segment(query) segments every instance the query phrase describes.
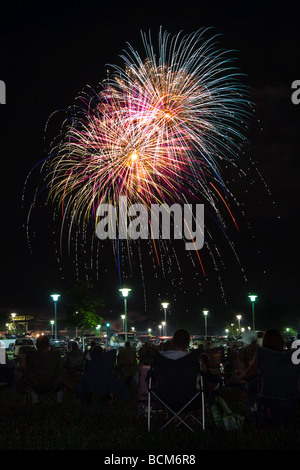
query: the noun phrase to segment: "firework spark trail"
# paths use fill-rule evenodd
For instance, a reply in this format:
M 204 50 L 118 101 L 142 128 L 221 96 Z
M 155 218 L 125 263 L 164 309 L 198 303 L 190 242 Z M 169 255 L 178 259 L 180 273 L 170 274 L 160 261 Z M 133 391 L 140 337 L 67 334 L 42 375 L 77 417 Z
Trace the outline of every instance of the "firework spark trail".
M 173 36 L 161 30 L 159 34 L 157 52 L 152 43 L 151 35 L 141 34 L 146 58 L 141 57 L 130 45 L 122 52 L 123 67 L 111 65 L 112 71 L 100 85 L 100 91 L 96 92 L 89 88 L 86 92 L 81 93 L 62 127 L 58 142 L 47 161 L 48 167 L 45 183 L 49 191 L 49 200 L 58 205 L 62 215 L 62 237 L 64 227 L 68 227 L 70 244 L 72 230 L 97 224 L 97 207 L 106 202 L 118 206 L 119 196 L 127 196 L 130 204 L 141 203 L 149 209 L 152 203 L 184 203 L 191 200 L 207 204 L 226 233 L 222 211 L 225 206 L 234 223 L 235 219 L 230 208 L 230 194 L 222 177 L 222 167 L 224 162 L 237 169 L 240 148 L 246 140 L 243 134 L 250 112 L 249 100 L 245 87 L 241 84 L 239 71 L 232 67 L 228 52 L 219 50 L 214 37 L 206 39 L 207 30 L 203 29 L 185 37 L 180 33 Z M 153 246 L 158 260 L 158 247 Z

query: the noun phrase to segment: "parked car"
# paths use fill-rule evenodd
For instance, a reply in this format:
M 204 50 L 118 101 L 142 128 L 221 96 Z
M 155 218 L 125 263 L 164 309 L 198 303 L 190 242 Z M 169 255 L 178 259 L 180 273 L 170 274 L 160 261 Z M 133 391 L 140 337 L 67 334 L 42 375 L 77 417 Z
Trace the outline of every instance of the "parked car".
M 53 334 L 49 335 L 48 336 L 50 341 L 54 340 L 65 341 L 63 342 L 67 343 L 69 342 L 69 338 L 61 335 L 57 335 L 55 339 L 55 335 L 51 335 Z
M 114 333 L 111 337 L 110 343 L 110 347 L 113 349 L 118 349 L 125 346 L 125 333 Z M 127 333 L 127 339 L 130 343 L 132 347 L 135 347 L 137 352 L 140 348 L 141 348 L 142 344 L 140 340 L 136 337 L 134 333 Z
M 242 342 L 243 346 L 247 346 L 250 345 L 253 341 L 256 342 L 258 346 L 261 346 L 262 344 L 262 340 L 264 333 L 264 331 L 259 331 L 252 331 L 243 333 L 243 334 L 240 340 Z
M 20 350 L 21 346 L 23 348 L 36 348 L 35 343 L 33 339 L 29 337 L 24 337 L 26 338 L 16 338 L 13 348 L 13 356 L 16 357 L 19 355 Z
M 156 336 L 152 335 L 140 335 L 136 338 L 141 342 L 142 345 L 146 343 L 155 344 L 156 340 L 157 340 Z
M 204 350 L 205 349 L 208 349 L 213 340 L 213 337 L 211 336 L 196 335 L 192 335 L 190 339 L 190 349 L 197 349 L 202 346 Z
M 158 336 L 155 341 L 156 346 L 157 345 L 162 345 L 160 344 L 168 342 L 172 341 L 172 336 Z
M 8 350 L 12 351 L 13 350 L 13 346 L 16 339 L 16 336 L 14 335 L 4 335 L 6 336 L 1 336 L 0 339 L 4 345 L 6 350 L 8 351 Z
M 87 339 L 85 342 L 85 350 L 89 350 L 91 347 L 92 343 L 96 343 L 95 344 L 104 348 L 106 347 L 106 343 L 103 339 L 94 337 L 95 338 Z
M 62 354 L 66 354 L 67 352 L 67 343 L 64 341 L 56 339 L 51 339 L 50 342 L 50 350 L 55 350 L 61 352 Z

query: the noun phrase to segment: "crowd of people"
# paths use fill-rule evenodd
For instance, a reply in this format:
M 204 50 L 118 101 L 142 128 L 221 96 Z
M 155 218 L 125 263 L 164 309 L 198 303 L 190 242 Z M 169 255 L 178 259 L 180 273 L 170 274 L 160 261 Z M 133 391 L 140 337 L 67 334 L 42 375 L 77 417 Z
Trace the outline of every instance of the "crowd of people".
M 190 334 L 184 329 L 179 329 L 174 333 L 172 340 L 157 346 L 146 342 L 138 352 L 128 342 L 118 352 L 114 349 L 107 351 L 94 342 L 88 351 L 82 352 L 77 343 L 73 341 L 70 349 L 64 358 L 57 352 L 50 349 L 50 342 L 47 336 L 37 337 L 36 350 L 27 350 L 25 366 L 14 368 L 13 374 L 9 374 L 9 385 L 18 393 L 25 395 L 29 390 L 34 401 L 38 401 L 38 397 L 49 392 L 54 392 L 58 394 L 58 403 L 62 400 L 63 394 L 70 391 L 76 395 L 81 402 L 89 403 L 94 395 L 107 397 L 112 401 L 114 396 L 119 395 L 124 401 L 128 400 L 131 387 L 139 387 L 141 366 L 146 365 L 150 366 L 155 354 L 160 354 L 169 359 L 175 361 L 192 352 L 189 348 L 190 342 Z M 263 385 L 253 381 L 254 385 L 251 390 L 252 378 L 258 376 L 257 343 L 254 341 L 247 347 L 227 349 L 226 358 L 222 352 L 222 363 L 213 361 L 212 350 L 202 351 L 197 351 L 202 374 L 207 379 L 207 390 L 215 389 L 217 383 L 222 386 L 239 387 L 244 390 L 247 398 L 256 396 Z M 287 347 L 282 336 L 278 330 L 270 329 L 265 331 L 262 343 L 262 348 L 279 353 L 286 352 Z M 294 401 L 293 413 L 295 417 L 299 400 Z M 298 398 L 299 386 L 296 394 Z

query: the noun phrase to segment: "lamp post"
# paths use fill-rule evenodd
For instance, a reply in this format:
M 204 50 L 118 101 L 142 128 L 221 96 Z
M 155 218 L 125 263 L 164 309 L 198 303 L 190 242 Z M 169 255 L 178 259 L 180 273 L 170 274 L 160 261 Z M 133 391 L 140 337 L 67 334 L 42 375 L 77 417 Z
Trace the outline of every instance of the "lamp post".
M 166 312 L 169 305 L 169 303 L 168 302 L 164 302 L 161 304 L 164 310 L 164 316 L 165 330 L 165 334 L 163 335 L 167 336 L 167 325 Z
M 239 332 L 240 334 L 240 323 L 242 316 L 240 315 L 236 315 L 236 317 L 238 321 L 238 326 Z
M 110 323 L 106 323 L 106 349 L 108 350 L 110 346 Z
M 204 317 L 205 323 L 205 336 L 207 336 L 207 316 L 209 312 L 208 310 L 203 310 Z
M 96 330 L 98 330 L 98 335 L 100 339 L 101 336 L 101 324 L 99 324 L 96 326 Z
M 54 302 L 55 310 L 55 318 L 54 322 L 56 323 L 54 323 L 55 329 L 55 334 L 54 336 L 56 340 L 57 338 L 57 302 L 60 296 L 59 294 L 52 294 L 51 296 Z
M 127 299 L 128 295 L 131 290 L 132 289 L 125 288 L 120 289 L 118 290 L 122 293 L 124 300 L 124 317 L 125 329 L 124 327 L 125 333 L 125 343 L 127 340 Z
M 15 334 L 15 319 L 16 313 L 11 313 L 12 319 L 12 326 L 14 334 Z
M 166 336 L 165 331 L 165 326 L 166 324 L 163 320 L 162 324 L 163 332 L 163 336 Z
M 256 302 L 257 295 L 256 295 L 251 294 L 247 296 L 249 297 L 252 304 L 252 324 L 253 322 L 252 327 L 253 331 L 255 331 L 255 321 L 254 306 L 255 300 Z
M 75 333 L 75 338 L 79 337 L 78 336 L 78 327 L 76 322 Z M 75 314 L 78 315 L 78 311 L 76 311 Z
M 123 328 L 123 333 L 124 331 L 124 324 L 125 316 L 123 313 L 121 316 Z
M 53 328 L 54 322 L 52 319 L 50 322 L 52 330 L 52 337 L 53 335 Z

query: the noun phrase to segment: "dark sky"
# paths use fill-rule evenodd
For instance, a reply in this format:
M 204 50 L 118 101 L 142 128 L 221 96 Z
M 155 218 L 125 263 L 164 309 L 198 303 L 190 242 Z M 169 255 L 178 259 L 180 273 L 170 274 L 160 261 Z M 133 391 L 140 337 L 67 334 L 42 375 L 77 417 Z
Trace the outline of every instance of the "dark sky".
M 58 263 L 53 242 L 50 207 L 36 214 L 31 229 L 34 234 L 32 255 L 29 250 L 25 229 L 28 205 L 34 189 L 35 180 L 30 180 L 24 208 L 21 201 L 27 173 L 43 158 L 60 118 L 58 114 L 45 137 L 45 126 L 50 115 L 73 104 L 76 95 L 88 84 L 94 86 L 105 78 L 106 63 L 115 63 L 127 41 L 142 52 L 140 32 L 151 29 L 153 38 L 157 37 L 160 26 L 172 33 L 191 33 L 202 27 L 212 27 L 220 36 L 220 47 L 235 50 L 235 56 L 256 107 L 249 137 L 250 143 L 246 158 L 255 163 L 248 179 L 232 182 L 236 197 L 243 204 L 238 218 L 241 229 L 238 234 L 232 233 L 243 269 L 238 264 L 216 230 L 214 241 L 221 244 L 225 267 L 216 274 L 206 253 L 200 253 L 207 262 L 207 278 L 203 278 L 200 269 L 183 260 L 180 274 L 174 269 L 164 277 L 153 278 L 153 269 L 144 258 L 142 275 L 138 268 L 139 260 L 133 267 L 133 279 L 128 272 L 127 282 L 133 289 L 128 307 L 133 319 L 142 318 L 148 326 L 161 319 L 160 301 L 167 297 L 170 302 L 170 322 L 175 327 L 182 325 L 200 330 L 202 325 L 201 309 L 209 308 L 211 325 L 223 325 L 224 319 L 239 312 L 250 321 L 251 309 L 246 295 L 253 291 L 259 295 L 256 310 L 260 328 L 288 323 L 300 330 L 298 307 L 298 275 L 299 139 L 300 107 L 291 102 L 291 83 L 299 78 L 299 9 L 292 2 L 278 3 L 270 2 L 197 1 L 149 2 L 65 2 L 61 5 L 44 1 L 39 7 L 30 2 L 14 2 L 11 6 L 1 7 L 0 45 L 1 49 L 0 80 L 6 81 L 6 104 L 0 106 L 1 203 L 1 311 L 22 311 L 47 314 L 53 308 L 48 296 L 56 289 L 63 295 L 74 280 L 74 269 L 65 268 L 74 260 L 66 258 Z M 123 303 L 118 294 L 119 278 L 113 255 L 108 254 L 105 266 L 99 274 L 98 288 L 107 294 L 107 318 L 119 318 Z M 85 273 L 81 266 L 79 274 L 84 279 Z M 81 251 L 81 264 L 86 261 Z

